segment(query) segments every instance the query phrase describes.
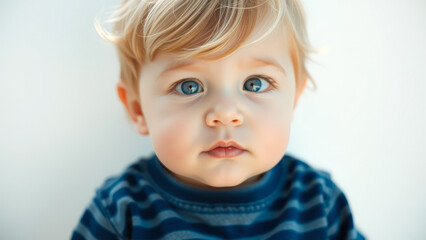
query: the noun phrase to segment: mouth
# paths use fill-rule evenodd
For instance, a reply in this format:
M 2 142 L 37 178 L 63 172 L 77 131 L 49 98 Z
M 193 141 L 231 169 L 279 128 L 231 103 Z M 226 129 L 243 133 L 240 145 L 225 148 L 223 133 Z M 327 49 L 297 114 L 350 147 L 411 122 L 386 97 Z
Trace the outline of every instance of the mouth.
M 244 152 L 247 151 L 236 142 L 234 141 L 223 142 L 225 141 L 218 141 L 206 151 L 204 152 L 206 153 L 213 157 L 218 158 L 230 158 L 238 156 Z

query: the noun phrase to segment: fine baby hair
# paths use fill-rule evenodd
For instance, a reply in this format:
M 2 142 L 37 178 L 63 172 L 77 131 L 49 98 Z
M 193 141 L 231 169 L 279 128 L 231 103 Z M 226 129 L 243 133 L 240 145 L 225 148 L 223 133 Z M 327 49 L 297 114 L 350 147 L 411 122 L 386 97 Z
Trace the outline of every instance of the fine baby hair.
M 124 0 L 116 10 L 112 18 L 107 21 L 114 24 L 112 32 L 105 31 L 97 19 L 95 23 L 95 27 L 100 35 L 117 46 L 121 69 L 120 74 L 120 80 L 130 87 L 134 94 L 138 95 L 139 78 L 142 64 L 155 58 L 159 52 L 176 54 L 179 58 L 201 58 L 214 60 L 232 54 L 236 49 L 253 44 L 265 37 L 276 28 L 285 27 L 291 48 L 290 53 L 294 68 L 296 84 L 296 93 L 309 79 L 316 89 L 316 85 L 306 67 L 306 60 L 310 59 L 308 55 L 315 52 L 309 41 L 306 29 L 304 13 L 299 0 L 178 0 L 171 1 L 164 0 Z M 261 25 L 265 32 L 252 42 L 245 42 L 255 27 Z

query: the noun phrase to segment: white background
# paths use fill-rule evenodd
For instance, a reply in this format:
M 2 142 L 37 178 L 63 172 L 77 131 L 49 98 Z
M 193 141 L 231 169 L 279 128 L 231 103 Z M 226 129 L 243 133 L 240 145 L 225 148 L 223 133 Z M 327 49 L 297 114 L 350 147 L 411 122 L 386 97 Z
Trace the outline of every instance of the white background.
M 116 94 L 115 87 L 119 71 L 117 58 L 113 45 L 102 40 L 96 33 L 93 26 L 93 18 L 118 1 L 109 0 L 73 1 L 39 0 L 1 0 L 0 5 L 0 239 L 68 239 L 97 187 L 110 175 L 119 173 L 129 164 L 141 156 L 148 156 L 152 150 L 149 138 L 140 136 L 128 122 Z M 305 91 L 296 110 L 288 152 L 316 167 L 328 170 L 349 199 L 357 227 L 370 239 L 426 239 L 426 233 L 426 147 L 426 82 L 426 2 L 422 0 L 381 0 L 371 1 L 305 0 L 309 33 L 315 46 L 329 49 L 327 53 L 312 57 L 321 64 L 308 64 L 319 89 Z

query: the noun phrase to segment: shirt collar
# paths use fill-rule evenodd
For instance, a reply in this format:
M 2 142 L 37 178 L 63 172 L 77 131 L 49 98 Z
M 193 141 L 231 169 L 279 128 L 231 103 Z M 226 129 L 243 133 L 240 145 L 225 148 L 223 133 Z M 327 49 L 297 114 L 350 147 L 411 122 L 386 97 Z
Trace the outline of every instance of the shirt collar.
M 159 187 L 162 192 L 166 193 L 170 197 L 179 199 L 184 201 L 197 202 L 212 204 L 237 204 L 255 202 L 261 201 L 269 196 L 277 189 L 280 179 L 285 178 L 286 171 L 283 171 L 283 166 L 287 165 L 284 156 L 278 164 L 268 171 L 257 181 L 248 185 L 232 188 L 204 189 L 191 186 L 178 180 L 172 175 L 168 171 L 163 164 L 159 161 L 158 157 L 154 153 L 148 164 L 149 172 L 155 184 Z

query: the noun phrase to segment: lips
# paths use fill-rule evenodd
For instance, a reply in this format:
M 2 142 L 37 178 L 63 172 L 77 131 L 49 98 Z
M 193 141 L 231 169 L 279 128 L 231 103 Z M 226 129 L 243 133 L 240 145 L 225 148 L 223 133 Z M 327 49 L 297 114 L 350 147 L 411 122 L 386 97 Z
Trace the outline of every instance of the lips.
M 230 158 L 235 157 L 241 154 L 246 151 L 243 147 L 240 146 L 237 142 L 233 141 L 223 142 L 225 141 L 218 141 L 206 151 L 204 152 L 206 153 L 213 157 L 220 158 Z
M 207 152 L 207 154 L 217 158 L 228 158 L 235 157 L 243 153 L 244 151 L 244 150 L 233 147 L 218 147 L 214 149 Z

